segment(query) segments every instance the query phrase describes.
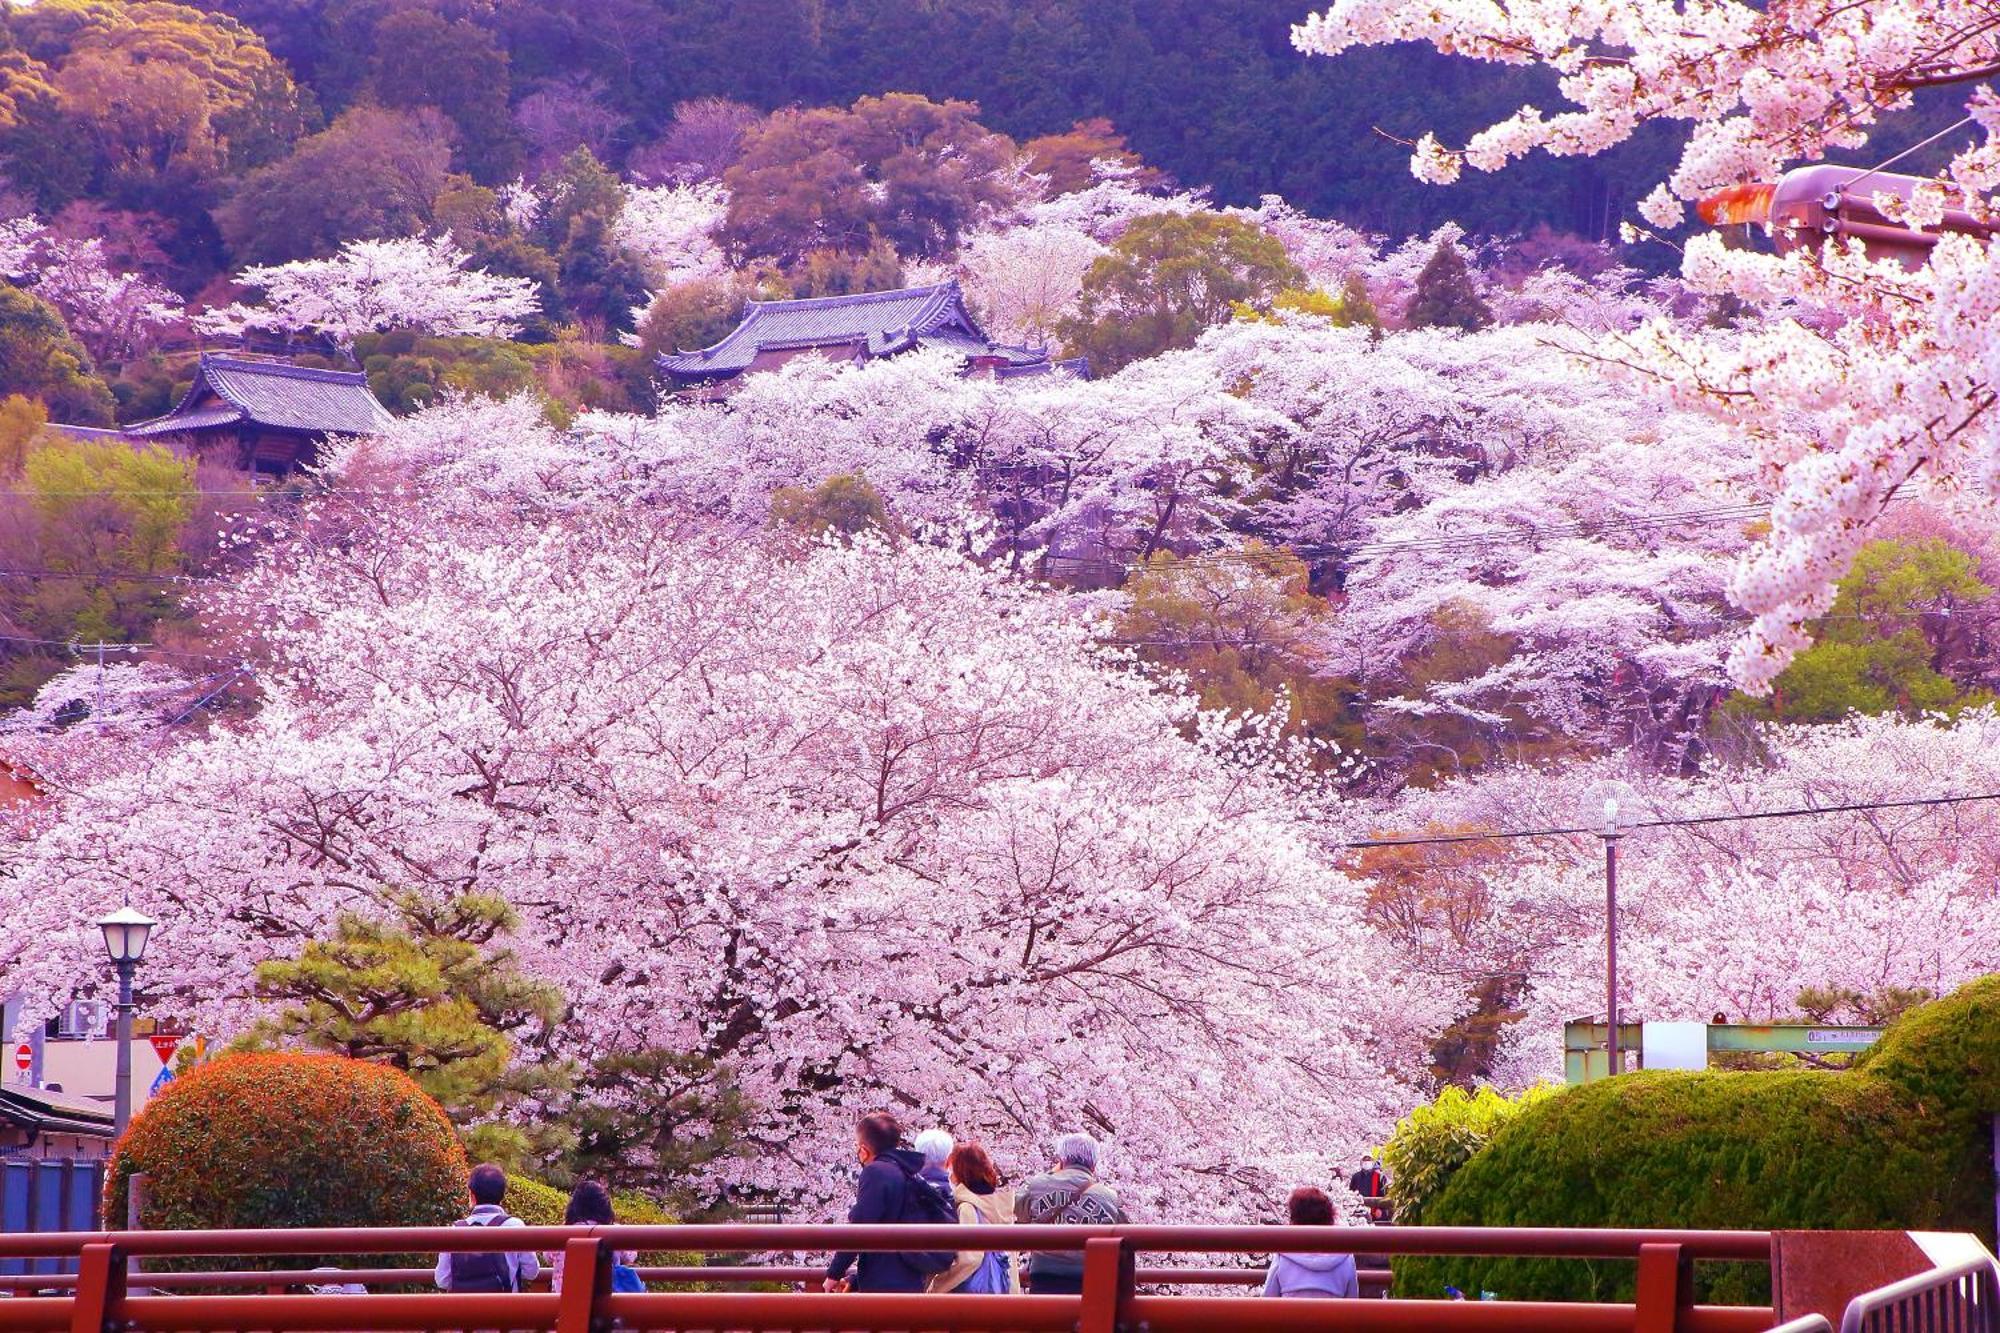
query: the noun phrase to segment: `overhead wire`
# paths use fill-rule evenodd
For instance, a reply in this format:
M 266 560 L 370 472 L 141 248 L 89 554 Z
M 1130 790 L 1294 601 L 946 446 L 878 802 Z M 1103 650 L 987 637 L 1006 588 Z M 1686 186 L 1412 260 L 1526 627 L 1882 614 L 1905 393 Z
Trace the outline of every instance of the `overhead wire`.
M 241 664 L 243 658 L 167 648 L 153 643 L 91 643 L 87 645 L 77 640 L 58 640 L 18 635 L 0 634 L 0 642 L 6 642 L 65 648 L 80 652 L 84 647 L 107 652 L 135 652 L 140 651 L 175 657 Z
M 1648 828 L 1673 828 L 1895 809 L 1937 807 L 2000 800 L 2000 792 L 1947 796 L 1935 796 L 1871 802 L 1854 802 L 1828 806 L 1808 806 L 1773 810 L 1638 820 L 1622 826 L 1613 834 L 1600 827 L 1580 826 L 1509 830 L 1475 830 L 1446 834 L 1396 836 L 1342 841 L 1338 846 L 1354 850 L 1391 847 L 1445 845 L 1559 836 L 1621 836 L 1633 830 Z

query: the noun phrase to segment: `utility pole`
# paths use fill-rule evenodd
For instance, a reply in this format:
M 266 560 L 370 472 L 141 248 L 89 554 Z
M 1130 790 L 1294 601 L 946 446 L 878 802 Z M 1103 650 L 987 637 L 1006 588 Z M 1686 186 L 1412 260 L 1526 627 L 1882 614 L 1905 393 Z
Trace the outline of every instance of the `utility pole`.
M 106 657 L 107 652 L 137 652 L 153 646 L 150 642 L 122 643 L 111 643 L 100 640 L 94 643 L 72 643 L 72 650 L 79 654 L 94 653 L 97 670 L 92 716 L 101 718 L 104 708 Z

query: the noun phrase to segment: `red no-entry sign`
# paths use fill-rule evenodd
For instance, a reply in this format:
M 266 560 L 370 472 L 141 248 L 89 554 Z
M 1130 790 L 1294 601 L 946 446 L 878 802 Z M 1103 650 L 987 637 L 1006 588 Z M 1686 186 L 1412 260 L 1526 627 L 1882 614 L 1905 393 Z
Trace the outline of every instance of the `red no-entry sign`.
M 32 1069 L 33 1053 L 31 1045 L 25 1041 L 17 1044 L 14 1053 L 14 1064 L 17 1071 L 24 1073 L 28 1072 Z

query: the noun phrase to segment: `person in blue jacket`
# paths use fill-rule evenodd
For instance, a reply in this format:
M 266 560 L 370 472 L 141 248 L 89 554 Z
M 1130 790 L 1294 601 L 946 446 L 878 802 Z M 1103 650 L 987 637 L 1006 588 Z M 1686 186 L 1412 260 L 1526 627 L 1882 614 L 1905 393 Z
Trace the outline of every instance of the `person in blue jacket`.
M 922 1215 L 908 1197 L 909 1190 L 932 1190 L 920 1175 L 926 1161 L 921 1154 L 901 1147 L 902 1127 L 889 1112 L 875 1112 L 859 1121 L 856 1153 L 863 1165 L 849 1222 L 856 1224 L 902 1223 L 920 1219 Z M 822 1287 L 828 1291 L 885 1292 L 924 1292 L 930 1274 L 899 1254 L 842 1252 L 834 1254 Z

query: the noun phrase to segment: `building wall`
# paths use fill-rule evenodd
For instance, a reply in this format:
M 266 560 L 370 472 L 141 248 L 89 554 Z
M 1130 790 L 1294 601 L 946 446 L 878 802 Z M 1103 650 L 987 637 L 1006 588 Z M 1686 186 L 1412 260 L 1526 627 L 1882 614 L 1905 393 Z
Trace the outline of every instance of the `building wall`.
M 116 1042 L 109 1038 L 92 1040 L 53 1038 L 44 1039 L 42 1051 L 42 1076 L 44 1085 L 58 1084 L 66 1093 L 100 1099 L 109 1107 L 115 1095 Z M 133 1107 L 135 1115 L 150 1097 L 151 1086 L 165 1066 L 146 1037 L 134 1036 L 132 1064 Z
M 760 350 L 743 374 L 775 369 L 801 357 L 812 355 L 820 356 L 837 363 L 862 359 L 865 354 L 865 344 L 858 342 L 845 342 L 802 348 Z

